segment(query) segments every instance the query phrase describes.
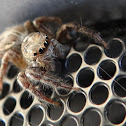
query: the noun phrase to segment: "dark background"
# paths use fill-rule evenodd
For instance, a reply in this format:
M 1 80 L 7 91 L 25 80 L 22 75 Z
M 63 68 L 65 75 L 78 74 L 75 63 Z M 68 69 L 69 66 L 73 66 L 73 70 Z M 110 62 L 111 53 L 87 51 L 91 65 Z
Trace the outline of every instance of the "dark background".
M 87 25 L 91 24 L 95 22 L 104 22 L 109 20 L 113 20 L 117 19 L 124 18 L 126 17 L 126 0 L 0 0 L 0 32 L 2 32 L 6 27 L 18 24 L 23 22 L 28 19 L 34 19 L 35 17 L 42 16 L 61 16 L 64 21 L 65 22 L 74 21 L 78 21 L 79 23 L 83 22 L 83 25 Z

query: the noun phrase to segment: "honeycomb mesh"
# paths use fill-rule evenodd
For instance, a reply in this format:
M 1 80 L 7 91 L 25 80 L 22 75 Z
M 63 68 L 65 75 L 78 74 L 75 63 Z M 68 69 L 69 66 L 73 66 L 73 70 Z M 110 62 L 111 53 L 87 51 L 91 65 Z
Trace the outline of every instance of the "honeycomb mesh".
M 14 65 L 10 64 L 8 71 L 4 79 L 2 95 L 0 97 L 0 126 L 53 126 L 70 126 L 68 125 L 77 126 L 111 126 L 115 125 L 120 126 L 125 126 L 126 124 L 126 72 L 126 57 L 125 40 L 123 37 L 119 38 L 114 38 L 114 36 L 111 36 L 111 41 L 109 41 L 109 49 L 105 49 L 99 45 L 93 44 L 88 45 L 84 47 L 81 41 L 74 44 L 74 46 L 70 48 L 68 55 L 64 62 L 63 61 L 65 72 L 70 75 L 65 77 L 70 83 L 74 87 L 79 87 L 82 91 L 67 91 L 57 88 L 55 92 L 50 89 L 44 89 L 44 87 L 40 90 L 44 91 L 46 96 L 53 98 L 54 94 L 57 94 L 59 97 L 58 102 L 61 102 L 61 107 L 52 105 L 47 106 L 39 102 L 37 98 L 31 94 L 26 90 L 22 89 L 18 84 L 16 77 L 19 71 Z M 61 65 L 59 62 L 59 66 Z

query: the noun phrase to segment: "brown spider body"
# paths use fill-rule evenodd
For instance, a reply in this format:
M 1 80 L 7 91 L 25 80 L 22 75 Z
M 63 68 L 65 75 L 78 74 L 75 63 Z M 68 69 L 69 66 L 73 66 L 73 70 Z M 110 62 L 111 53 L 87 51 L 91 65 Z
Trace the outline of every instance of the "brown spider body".
M 15 26 L 11 28 L 8 29 L 0 35 L 0 56 L 2 59 L 0 71 L 0 92 L 2 88 L 3 78 L 6 73 L 8 62 L 11 62 L 21 69 L 21 71 L 18 75 L 17 79 L 20 85 L 25 88 L 32 92 L 33 94 L 37 96 L 40 101 L 46 101 L 49 103 L 58 105 L 58 103 L 53 101 L 45 96 L 43 94 L 36 86 L 39 82 L 39 86 L 40 85 L 44 84 L 45 86 L 49 86 L 53 88 L 54 89 L 58 87 L 61 88 L 68 90 L 71 89 L 76 90 L 80 90 L 77 88 L 73 88 L 67 84 L 64 80 L 59 77 L 54 75 L 53 73 L 55 70 L 55 64 L 54 59 L 56 58 L 60 58 L 64 59 L 65 57 L 65 46 L 64 46 L 57 41 L 61 41 L 65 36 L 67 39 L 67 29 L 70 28 L 76 30 L 81 33 L 88 35 L 88 36 L 96 39 L 102 43 L 105 47 L 107 47 L 105 42 L 100 38 L 100 36 L 93 31 L 84 27 L 81 27 L 72 23 L 61 25 L 62 23 L 60 18 L 54 17 L 39 17 L 32 22 L 28 21 L 25 22 L 24 25 Z M 57 32 L 58 33 L 53 33 L 46 25 L 46 23 L 50 23 L 54 22 L 61 26 Z

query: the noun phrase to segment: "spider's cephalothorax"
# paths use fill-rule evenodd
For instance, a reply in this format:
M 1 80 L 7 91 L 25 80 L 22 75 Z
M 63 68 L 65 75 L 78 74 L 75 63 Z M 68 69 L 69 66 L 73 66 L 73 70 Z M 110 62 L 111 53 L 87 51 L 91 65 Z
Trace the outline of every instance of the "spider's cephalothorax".
M 34 32 L 34 33 L 29 34 L 24 40 L 22 44 L 22 53 L 24 58 L 29 66 L 33 66 L 33 67 L 37 66 L 49 69 L 47 71 L 51 70 L 52 71 L 55 69 L 51 67 L 54 66 L 53 61 L 56 57 L 60 58 L 64 59 L 65 55 L 64 50 L 65 52 L 65 47 L 58 42 L 57 40 L 53 39 L 49 39 L 49 38 L 46 34 L 38 32 Z
M 77 25 L 73 23 L 63 24 L 62 26 L 62 22 L 60 18 L 54 17 L 38 17 L 40 18 L 36 18 L 33 22 L 29 21 L 27 21 L 22 25 L 15 26 L 8 29 L 0 35 L 0 57 L 2 60 L 0 70 L 0 93 L 2 89 L 4 75 L 6 74 L 6 70 L 8 65 L 8 62 L 12 62 L 14 64 L 21 70 L 17 77 L 17 79 L 20 85 L 25 88 L 32 92 L 35 96 L 37 96 L 40 101 L 45 101 L 45 102 L 58 105 L 59 103 L 56 102 L 46 97 L 39 89 L 40 88 L 36 88 L 36 84 L 48 86 L 53 88 L 54 89 L 58 87 L 67 90 L 71 89 L 74 90 L 80 90 L 77 88 L 73 88 L 62 79 L 59 77 L 53 74 L 55 70 L 54 59 L 58 58 L 63 59 L 65 58 L 65 46 L 64 46 L 58 42 L 63 40 L 64 38 L 69 39 L 68 30 L 69 29 L 73 29 L 82 34 L 84 34 L 90 37 L 95 39 L 100 42 L 107 48 L 107 44 L 101 38 L 98 34 L 91 30 L 83 26 Z M 46 24 L 46 23 L 50 24 L 55 23 L 59 26 L 58 32 L 54 33 L 55 30 L 52 31 Z

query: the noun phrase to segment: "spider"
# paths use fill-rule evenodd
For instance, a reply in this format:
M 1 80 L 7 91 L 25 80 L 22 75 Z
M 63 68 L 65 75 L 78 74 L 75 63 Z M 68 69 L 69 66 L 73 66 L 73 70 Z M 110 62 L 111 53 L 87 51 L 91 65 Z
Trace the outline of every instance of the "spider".
M 43 17 L 39 17 L 32 21 L 27 21 L 22 25 L 12 26 L 14 27 L 9 28 L 3 32 L 0 36 L 0 56 L 1 60 L 0 77 L 0 92 L 2 91 L 3 79 L 6 73 L 8 62 L 11 62 L 15 65 L 21 70 L 18 75 L 17 78 L 18 83 L 24 88 L 32 92 L 40 101 L 44 101 L 51 104 L 58 105 L 59 105 L 59 103 L 52 100 L 44 95 L 39 89 L 36 85 L 42 85 L 42 84 L 53 88 L 53 89 L 58 87 L 59 88 L 67 90 L 71 89 L 74 90 L 79 90 L 79 88 L 74 88 L 70 86 L 64 80 L 57 76 L 52 73 L 55 71 L 55 60 L 53 59 L 59 58 L 64 59 L 65 57 L 64 53 L 65 51 L 65 46 L 59 43 L 65 38 L 69 39 L 71 37 L 67 34 L 69 29 L 73 29 L 82 34 L 84 34 L 92 38 L 96 39 L 103 44 L 105 48 L 107 48 L 107 44 L 102 39 L 99 35 L 92 30 L 83 26 L 81 26 L 78 24 L 71 23 L 63 24 L 62 23 L 61 19 L 57 17 L 47 17 L 41 16 Z M 52 29 L 48 27 L 47 28 L 47 23 L 51 24 L 52 23 L 56 23 L 59 27 L 59 29 L 58 29 L 55 34 Z

